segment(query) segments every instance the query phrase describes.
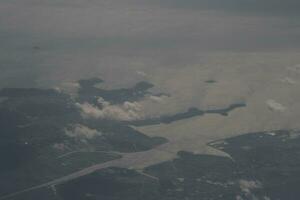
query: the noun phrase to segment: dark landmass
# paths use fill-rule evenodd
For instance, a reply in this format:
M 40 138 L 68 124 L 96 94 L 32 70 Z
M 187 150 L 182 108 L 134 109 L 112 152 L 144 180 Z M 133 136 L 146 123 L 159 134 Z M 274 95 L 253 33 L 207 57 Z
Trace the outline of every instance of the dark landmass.
M 132 101 L 137 101 L 143 98 L 148 94 L 150 94 L 149 89 L 155 86 L 150 83 L 146 82 L 140 82 L 135 85 L 131 88 L 124 88 L 109 90 L 102 89 L 96 87 L 96 83 L 97 84 L 104 82 L 100 79 L 95 78 L 93 79 L 83 80 L 79 80 L 80 88 L 78 92 L 78 101 L 81 102 L 87 102 L 96 105 L 100 105 L 97 101 L 99 97 L 101 97 L 106 101 L 111 103 L 112 104 L 119 104 L 123 103 L 127 101 L 134 102 Z
M 140 174 L 133 170 L 124 169 L 118 168 L 108 168 L 89 175 L 70 182 L 67 184 L 58 187 L 58 192 L 62 199 L 82 200 L 87 199 L 120 199 L 124 200 L 129 199 L 133 200 L 144 199 L 153 199 L 153 197 L 159 197 L 158 193 L 159 186 L 157 181 L 145 176 Z
M 211 84 L 218 82 L 214 80 L 208 80 L 204 82 L 208 83 L 212 83 Z
M 1 135 L 0 148 L 1 163 L 0 168 L 0 194 L 1 196 L 34 186 L 74 172 L 94 164 L 120 158 L 118 154 L 104 153 L 92 153 L 97 151 L 110 152 L 132 152 L 148 150 L 167 141 L 165 138 L 152 138 L 145 135 L 128 126 L 116 121 L 108 120 L 96 120 L 83 118 L 79 109 L 76 105 L 76 102 L 68 95 L 52 89 L 22 88 L 5 88 L 0 91 L 0 96 L 3 100 L 0 103 L 0 137 Z M 102 135 L 96 135 L 92 138 L 78 137 L 71 137 L 66 134 L 66 129 L 71 130 L 78 124 L 97 130 Z M 127 98 L 136 98 L 136 94 L 129 92 L 135 90 L 143 90 L 151 84 L 139 83 L 132 89 L 120 89 L 126 91 Z M 99 79 L 92 79 L 79 82 L 86 89 L 88 87 L 102 81 Z M 71 152 L 79 152 L 65 157 L 63 160 L 58 158 L 63 155 Z M 83 158 L 76 155 L 81 152 L 87 152 Z M 117 90 L 110 93 L 117 93 Z
M 62 94 L 53 89 L 46 89 L 28 88 L 4 88 L 0 90 L 0 97 L 16 98 L 27 97 L 32 97 L 37 96 L 41 97 L 42 96 L 49 97 L 58 96 L 62 95 Z
M 178 153 L 178 158 L 171 161 L 166 162 L 146 168 L 142 174 L 132 170 L 116 168 L 108 168 L 63 184 L 58 186 L 58 196 L 64 200 L 91 200 L 89 199 L 98 200 L 133 200 L 137 199 L 158 200 L 177 200 L 188 199 L 192 200 L 219 199 L 231 200 L 239 197 L 246 200 L 259 199 L 296 199 L 300 194 L 298 186 L 300 183 L 300 159 L 299 155 L 300 143 L 300 137 L 293 137 L 296 131 L 278 130 L 271 133 L 265 132 L 251 133 L 244 135 L 210 143 L 209 145 L 225 152 L 229 154 L 232 158 L 209 155 L 199 155 L 183 151 Z

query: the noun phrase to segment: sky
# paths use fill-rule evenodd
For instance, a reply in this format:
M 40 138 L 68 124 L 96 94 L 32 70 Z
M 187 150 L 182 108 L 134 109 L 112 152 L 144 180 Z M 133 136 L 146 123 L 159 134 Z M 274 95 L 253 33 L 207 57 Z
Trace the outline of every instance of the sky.
M 203 55 L 222 52 L 227 53 L 250 53 L 283 52 L 286 56 L 287 52 L 298 52 L 300 45 L 300 28 L 299 13 L 300 5 L 299 1 L 293 0 L 189 0 L 182 1 L 178 0 L 85 0 L 0 0 L 0 41 L 1 45 L 0 56 L 0 83 L 1 87 L 26 87 L 35 86 L 46 87 L 58 85 L 65 81 L 74 80 L 84 77 L 89 77 L 97 75 L 105 77 L 109 83 L 115 84 L 122 79 L 119 85 L 138 80 L 139 76 L 133 72 L 139 70 L 149 71 L 159 69 L 181 68 L 202 63 Z

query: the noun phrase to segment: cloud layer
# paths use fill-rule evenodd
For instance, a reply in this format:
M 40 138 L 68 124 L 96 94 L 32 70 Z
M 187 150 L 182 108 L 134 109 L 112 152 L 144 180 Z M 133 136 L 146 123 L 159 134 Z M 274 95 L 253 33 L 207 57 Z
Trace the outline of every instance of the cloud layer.
M 92 76 L 96 74 L 111 80 L 132 80 L 132 71 L 141 71 L 157 67 L 168 68 L 179 65 L 184 66 L 196 63 L 199 53 L 215 51 L 251 51 L 270 51 L 299 50 L 300 46 L 299 31 L 300 24 L 298 19 L 299 1 L 293 0 L 282 1 L 278 0 L 230 0 L 226 1 L 218 0 L 189 0 L 185 1 L 175 0 L 127 0 L 99 1 L 67 0 L 59 1 L 43 0 L 39 1 L 35 0 L 2 0 L 0 4 L 0 41 L 2 47 L 0 51 L 1 66 L 0 85 L 37 85 L 42 86 L 56 84 L 67 79 L 74 80 Z M 27 74 L 25 78 L 22 74 Z
M 138 102 L 126 102 L 120 105 L 111 105 L 111 104 L 100 97 L 97 101 L 102 105 L 102 109 L 88 103 L 79 104 L 78 102 L 77 106 L 82 110 L 83 115 L 86 117 L 115 120 L 124 121 L 130 121 L 140 119 L 144 117 L 142 107 Z
M 237 14 L 247 13 L 248 14 L 260 14 L 269 15 L 267 14 L 276 15 L 287 16 L 300 15 L 299 10 L 300 6 L 300 2 L 296 0 L 288 0 L 284 1 L 280 0 L 225 0 L 227 1 L 219 0 L 188 0 L 184 1 L 178 0 L 166 0 L 162 1 L 160 0 L 156 0 L 157 3 L 168 6 L 173 7 L 188 9 L 207 10 L 219 10 Z
M 284 112 L 286 109 L 286 107 L 272 99 L 268 99 L 270 100 L 266 100 L 268 101 L 266 102 L 269 109 L 271 109 L 273 111 Z
M 97 130 L 93 129 L 90 129 L 90 128 L 80 124 L 75 124 L 77 125 L 73 125 L 71 128 L 65 129 L 65 133 L 70 137 L 81 139 L 92 139 L 97 136 L 101 136 L 103 134 Z

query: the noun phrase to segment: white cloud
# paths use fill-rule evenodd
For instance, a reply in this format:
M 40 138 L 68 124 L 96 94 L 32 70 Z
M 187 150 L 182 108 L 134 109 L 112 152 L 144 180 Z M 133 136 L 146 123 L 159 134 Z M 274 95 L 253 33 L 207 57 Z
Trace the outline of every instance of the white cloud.
M 240 188 L 242 191 L 243 192 L 247 194 L 250 194 L 251 192 L 251 190 L 255 189 L 262 188 L 262 186 L 261 182 L 257 181 L 249 180 L 240 180 L 239 183 Z
M 97 101 L 102 104 L 102 109 L 99 108 L 88 103 L 78 104 L 77 105 L 82 111 L 83 115 L 86 117 L 117 120 L 124 121 L 130 121 L 140 119 L 144 117 L 142 106 L 137 102 L 129 102 L 127 101 L 120 105 L 111 105 L 111 104 L 100 97 Z
M 73 90 L 71 91 L 76 90 L 80 88 L 80 84 L 76 82 L 63 82 L 61 85 L 62 89 L 68 91 Z
M 136 73 L 141 76 L 146 77 L 148 75 L 143 71 L 137 71 Z
M 273 111 L 284 112 L 286 109 L 286 107 L 272 99 L 270 99 L 266 101 L 266 103 L 269 109 L 271 109 Z
M 149 96 L 149 99 L 153 101 L 153 102 L 162 103 L 164 102 L 167 97 L 168 96 L 162 95 L 164 96 L 156 96 L 153 95 Z
M 236 198 L 236 200 L 243 200 L 243 198 L 239 195 L 237 195 Z
M 300 73 L 300 64 L 299 64 L 292 66 L 288 67 L 289 70 L 295 73 Z
M 65 144 L 61 143 L 55 143 L 54 145 L 53 143 L 53 148 L 57 150 L 64 151 L 66 148 Z
M 65 129 L 65 133 L 70 137 L 85 139 L 92 139 L 97 136 L 101 136 L 103 134 L 97 130 L 93 129 L 91 129 L 88 127 L 84 126 L 80 124 L 76 124 L 71 129 Z
M 276 136 L 276 133 L 274 132 L 266 132 L 265 134 L 272 136 Z
M 271 198 L 266 196 L 265 197 L 264 195 L 263 200 L 271 200 Z
M 298 84 L 296 83 L 298 82 L 293 79 L 289 77 L 286 77 L 280 80 L 284 83 L 287 83 L 293 85 L 294 84 Z

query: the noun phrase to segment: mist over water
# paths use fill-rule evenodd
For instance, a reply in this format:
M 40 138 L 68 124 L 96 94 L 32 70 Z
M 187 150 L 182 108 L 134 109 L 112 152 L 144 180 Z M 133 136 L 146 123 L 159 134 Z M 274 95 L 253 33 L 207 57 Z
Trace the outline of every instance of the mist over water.
M 246 1 L 244 5 L 231 1 L 227 3 L 215 1 L 211 2 L 205 1 L 201 2 L 191 1 L 180 2 L 176 1 L 167 1 L 163 2 L 142 0 L 86 1 L 79 0 L 75 1 L 27 0 L 23 1 L 0 1 L 0 32 L 1 50 L 0 54 L 1 64 L 1 87 L 10 86 L 33 86 L 44 87 L 60 85 L 61 82 L 71 81 L 94 76 L 102 76 L 109 82 L 120 85 L 143 78 L 138 75 L 136 71 L 146 71 L 155 75 L 155 69 L 180 69 L 195 65 L 203 68 L 205 54 L 242 52 L 246 53 L 279 52 L 297 52 L 299 48 L 299 16 L 292 13 L 299 4 L 293 1 L 286 1 L 279 6 L 272 6 L 262 15 L 260 10 L 272 2 Z M 273 8 L 274 12 L 269 11 Z

